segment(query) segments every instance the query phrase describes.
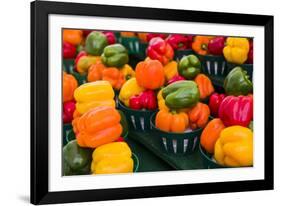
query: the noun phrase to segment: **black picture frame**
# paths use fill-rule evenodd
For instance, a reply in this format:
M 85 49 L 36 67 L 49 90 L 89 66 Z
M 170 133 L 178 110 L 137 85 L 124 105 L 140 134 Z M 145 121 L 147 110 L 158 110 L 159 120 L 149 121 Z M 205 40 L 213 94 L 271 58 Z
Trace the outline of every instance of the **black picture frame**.
M 119 6 L 111 6 L 87 4 L 38 1 L 31 2 L 31 184 L 31 203 L 36 204 L 62 203 L 73 202 L 123 199 L 155 197 L 218 193 L 273 189 L 274 182 L 273 173 L 273 111 L 273 21 L 273 16 L 241 14 L 209 12 L 180 10 L 148 8 L 143 8 Z M 48 116 L 48 43 L 48 14 L 80 15 L 87 16 L 118 17 L 123 18 L 145 19 L 215 23 L 264 26 L 265 30 L 265 63 L 264 67 L 265 71 L 265 132 L 265 143 L 264 147 L 265 161 L 264 169 L 265 175 L 264 180 L 239 181 L 227 182 L 174 185 L 156 186 L 126 188 L 106 189 L 75 191 L 75 187 L 72 191 L 48 192 L 48 183 Z

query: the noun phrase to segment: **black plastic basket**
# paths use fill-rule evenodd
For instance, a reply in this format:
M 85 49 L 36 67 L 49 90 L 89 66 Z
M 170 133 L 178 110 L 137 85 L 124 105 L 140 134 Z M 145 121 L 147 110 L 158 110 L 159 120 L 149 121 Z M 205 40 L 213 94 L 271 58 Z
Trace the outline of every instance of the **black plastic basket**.
M 225 77 L 229 72 L 225 58 L 222 56 L 204 55 L 199 55 L 200 60 L 202 64 L 202 72 L 208 75 L 209 76 L 216 76 Z
M 200 141 L 200 137 L 202 132 L 201 128 L 191 131 L 187 131 L 182 133 L 166 132 L 156 128 L 155 123 L 156 113 L 154 113 L 151 117 L 151 121 L 152 129 L 156 137 L 159 138 L 162 143 L 162 150 L 168 153 L 175 154 L 190 154 L 197 150 Z
M 221 168 L 225 168 L 224 166 L 220 165 L 213 159 L 212 155 L 207 152 L 206 151 L 205 149 L 201 147 L 201 143 L 199 147 L 200 155 L 204 168 L 209 169 Z
M 127 107 L 122 103 L 119 100 L 118 103 L 118 109 L 119 109 L 124 112 L 125 115 L 128 122 L 129 128 L 130 129 L 137 131 L 149 131 L 151 130 L 151 126 L 150 117 L 158 110 L 137 110 L 131 109 Z

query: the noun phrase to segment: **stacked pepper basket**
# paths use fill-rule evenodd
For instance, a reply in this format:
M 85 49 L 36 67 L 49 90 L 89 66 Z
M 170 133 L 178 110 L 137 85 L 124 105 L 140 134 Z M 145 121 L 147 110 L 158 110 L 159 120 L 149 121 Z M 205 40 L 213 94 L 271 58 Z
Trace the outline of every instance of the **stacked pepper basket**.
M 62 137 L 63 151 L 63 175 L 88 175 L 158 171 L 202 169 L 238 167 L 248 167 L 253 166 L 253 69 L 253 39 L 249 37 L 235 37 L 199 35 L 98 31 L 92 30 L 77 30 L 63 29 L 63 68 L 63 133 Z

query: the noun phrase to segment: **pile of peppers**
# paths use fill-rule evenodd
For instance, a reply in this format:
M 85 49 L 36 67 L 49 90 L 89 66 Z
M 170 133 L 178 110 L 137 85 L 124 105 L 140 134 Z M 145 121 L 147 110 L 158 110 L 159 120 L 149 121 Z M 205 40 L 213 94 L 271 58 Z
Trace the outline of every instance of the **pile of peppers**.
M 105 174 L 133 172 L 134 168 L 133 154 L 129 146 L 126 142 L 126 137 L 129 132 L 127 120 L 131 119 L 116 107 L 119 103 L 133 111 L 140 110 L 137 112 L 156 111 L 155 126 L 163 132 L 172 133 L 187 133 L 202 128 L 200 143 L 204 151 L 213 156 L 213 161 L 222 166 L 230 167 L 253 166 L 253 85 L 243 64 L 253 64 L 253 39 L 248 38 L 174 34 L 122 32 L 118 38 L 114 32 L 89 30 L 73 30 L 63 29 L 62 57 L 66 60 L 74 60 L 74 71 L 63 72 L 63 124 L 72 125 L 75 139 L 67 143 L 63 148 L 63 167 L 64 175 Z M 222 57 L 226 66 L 228 62 L 234 66 L 224 78 L 223 87 L 223 93 L 218 93 L 212 79 L 208 74 L 202 74 L 204 63 L 204 56 L 217 56 Z M 128 47 L 121 44 L 120 38 L 134 39 L 139 38 L 140 46 L 146 45 L 146 58 L 134 62 L 135 58 Z M 190 52 L 176 61 L 177 50 Z M 82 84 L 76 79 L 78 75 L 85 77 L 87 82 Z

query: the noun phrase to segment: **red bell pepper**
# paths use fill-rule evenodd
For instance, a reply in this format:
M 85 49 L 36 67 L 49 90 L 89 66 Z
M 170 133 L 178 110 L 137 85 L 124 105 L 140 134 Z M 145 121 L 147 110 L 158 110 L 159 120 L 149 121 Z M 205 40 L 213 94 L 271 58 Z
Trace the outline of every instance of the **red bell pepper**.
M 247 63 L 249 64 L 253 64 L 253 41 L 250 41 L 250 50 L 249 48 Z
M 187 39 L 186 48 L 187 49 L 192 49 L 193 35 L 185 35 Z
M 210 96 L 209 101 L 209 106 L 211 113 L 213 117 L 218 117 L 218 113 L 219 107 L 221 103 L 226 96 L 227 95 L 223 94 L 214 93 Z
M 168 36 L 166 40 L 172 47 L 175 50 L 182 50 L 187 49 L 187 44 L 188 40 L 187 36 L 179 34 L 172 34 Z
M 76 47 L 73 45 L 67 42 L 63 42 L 63 58 L 75 58 L 76 52 Z
M 152 38 L 159 37 L 162 39 L 164 39 L 168 36 L 166 34 L 156 33 L 148 33 L 146 38 L 148 43 Z
M 219 108 L 219 117 L 223 122 L 225 126 L 239 125 L 241 126 L 248 127 L 249 124 L 253 118 L 253 98 L 252 94 L 247 96 L 229 96 L 225 97 L 221 104 Z
M 216 37 L 212 39 L 211 39 L 208 45 L 208 50 L 210 54 L 215 55 L 223 55 L 223 49 L 225 45 L 225 38 L 223 37 Z
M 129 101 L 129 106 L 130 108 L 138 110 L 143 109 L 153 110 L 157 108 L 157 98 L 153 90 L 147 90 L 143 92 L 140 95 L 136 96 L 136 95 L 131 97 Z
M 86 38 L 88 35 L 89 34 L 94 30 L 83 30 L 83 36 Z
M 115 142 L 124 142 L 125 141 L 123 137 L 119 137 Z
M 168 81 L 168 84 L 171 84 L 178 81 L 185 80 L 185 78 L 179 75 L 175 75 L 173 78 Z
M 75 102 L 73 101 L 68 101 L 70 102 L 65 102 L 63 105 L 63 123 L 71 123 L 71 122 L 73 119 L 73 114 L 75 110 L 76 106 L 75 108 Z
M 155 37 L 149 41 L 149 44 L 147 48 L 147 56 L 151 59 L 155 60 L 159 60 L 163 65 L 166 65 L 169 61 L 173 59 L 174 53 L 173 49 L 170 45 L 169 43 L 159 37 Z
M 107 39 L 109 45 L 117 43 L 116 42 L 116 38 L 113 32 L 103 32 L 105 35 Z

